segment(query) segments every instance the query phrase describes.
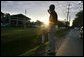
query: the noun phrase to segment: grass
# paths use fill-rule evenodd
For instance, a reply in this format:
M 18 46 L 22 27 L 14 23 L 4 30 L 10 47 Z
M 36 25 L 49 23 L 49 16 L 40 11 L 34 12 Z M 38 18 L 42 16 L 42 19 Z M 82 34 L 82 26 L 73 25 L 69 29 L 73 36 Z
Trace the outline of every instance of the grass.
M 59 38 L 65 36 L 66 34 L 69 30 L 70 29 L 61 29 L 56 31 L 56 36 Z
M 3 30 L 1 32 L 1 55 L 4 56 L 13 56 L 11 55 L 15 56 L 25 52 L 26 51 L 33 48 L 34 47 L 40 44 L 38 43 L 40 42 L 39 39 L 39 37 L 36 32 L 37 29 L 33 28 L 29 28 L 27 29 L 23 30 L 25 29 L 17 29 Z

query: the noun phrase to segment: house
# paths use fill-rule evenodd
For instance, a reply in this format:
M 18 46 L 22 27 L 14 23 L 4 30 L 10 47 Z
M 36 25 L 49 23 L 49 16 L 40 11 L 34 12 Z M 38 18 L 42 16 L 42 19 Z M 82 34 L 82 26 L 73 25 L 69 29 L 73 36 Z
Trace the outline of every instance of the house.
M 27 24 L 28 21 L 29 23 L 30 19 L 31 18 L 24 16 L 26 15 L 20 14 L 16 14 L 18 15 L 11 15 L 9 21 L 9 22 L 11 25 L 12 26 L 23 26 Z

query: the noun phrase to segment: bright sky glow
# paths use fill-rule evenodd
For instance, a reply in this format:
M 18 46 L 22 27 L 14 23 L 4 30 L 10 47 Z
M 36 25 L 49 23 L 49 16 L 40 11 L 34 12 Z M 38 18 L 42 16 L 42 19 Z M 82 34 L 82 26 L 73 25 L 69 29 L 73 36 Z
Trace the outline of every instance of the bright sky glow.
M 70 12 L 70 20 L 73 20 L 75 18 L 75 14 L 81 10 L 83 10 L 83 7 L 82 9 L 78 8 L 80 7 L 79 3 L 82 1 L 1 1 L 1 11 L 4 13 L 17 14 L 18 14 L 20 13 L 25 14 L 25 8 L 26 10 L 26 16 L 30 17 L 32 22 L 33 21 L 39 20 L 47 24 L 48 23 L 49 15 L 47 11 L 49 9 L 49 5 L 52 4 L 56 5 L 55 6 L 55 11 L 57 12 L 58 16 L 58 20 L 65 20 L 67 17 L 67 5 L 70 3 L 71 4 L 70 9 L 71 7 Z M 72 21 L 71 22 L 72 24 Z

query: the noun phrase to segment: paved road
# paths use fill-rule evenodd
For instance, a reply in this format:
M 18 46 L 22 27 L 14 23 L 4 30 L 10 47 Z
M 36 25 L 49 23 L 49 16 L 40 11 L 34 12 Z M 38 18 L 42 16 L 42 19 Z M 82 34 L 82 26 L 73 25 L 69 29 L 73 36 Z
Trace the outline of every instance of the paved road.
M 79 39 L 79 31 L 78 31 L 74 29 L 72 30 L 71 30 L 67 36 L 66 37 L 66 38 L 58 50 L 56 56 L 83 56 L 83 39 Z

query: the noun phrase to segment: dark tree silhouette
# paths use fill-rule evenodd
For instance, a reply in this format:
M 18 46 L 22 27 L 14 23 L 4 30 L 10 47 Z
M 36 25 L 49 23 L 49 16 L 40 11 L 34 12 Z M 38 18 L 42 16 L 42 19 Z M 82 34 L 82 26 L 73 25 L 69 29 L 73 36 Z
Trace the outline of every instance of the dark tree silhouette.
M 74 21 L 73 20 L 73 25 L 74 27 L 78 27 L 83 26 L 83 10 L 79 12 L 76 14 L 76 17 Z
M 65 27 L 65 25 L 62 21 L 58 21 L 57 25 L 58 23 L 58 27 Z
M 43 24 L 41 21 L 38 20 L 34 23 L 37 23 L 35 24 L 39 26 Z

